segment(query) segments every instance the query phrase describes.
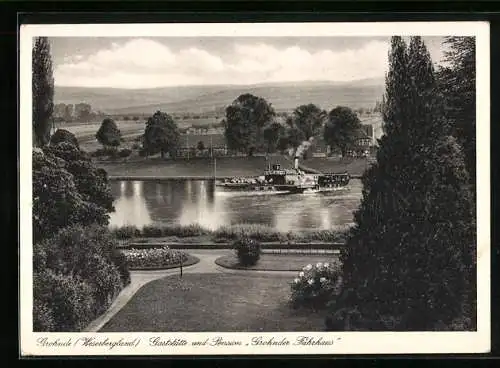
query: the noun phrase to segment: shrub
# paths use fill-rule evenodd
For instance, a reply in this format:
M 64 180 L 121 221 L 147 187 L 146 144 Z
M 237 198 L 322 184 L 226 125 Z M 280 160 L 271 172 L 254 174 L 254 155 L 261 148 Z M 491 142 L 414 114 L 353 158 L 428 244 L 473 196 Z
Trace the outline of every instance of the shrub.
M 132 148 L 132 149 L 136 150 L 140 149 L 141 145 L 138 143 L 133 143 Z
M 318 263 L 315 265 L 307 264 L 293 281 L 291 285 L 292 294 L 291 295 L 291 302 L 294 307 L 304 306 L 308 307 L 319 308 L 325 307 L 330 299 L 338 294 L 340 290 L 342 280 L 339 269 L 339 265 L 335 263 Z
M 114 120 L 110 118 L 105 118 L 96 134 L 97 140 L 104 146 L 111 146 L 115 147 L 120 145 L 121 139 L 121 134 Z
M 131 155 L 132 151 L 133 150 L 125 148 L 121 150 L 120 150 L 118 155 L 121 157 L 127 157 Z
M 80 331 L 88 325 L 95 316 L 93 305 L 94 307 L 93 291 L 89 284 L 78 277 L 57 273 L 51 270 L 47 270 L 44 272 L 34 274 L 34 329 L 39 329 L 40 332 L 50 331 L 64 332 L 71 331 Z
M 111 234 L 118 239 L 123 240 L 141 236 L 141 231 L 135 226 L 128 225 L 126 226 L 118 227 L 111 229 Z
M 147 225 L 149 226 L 144 226 L 142 230 L 142 235 L 145 237 L 161 237 L 163 236 L 163 232 L 161 227 L 156 226 L 152 225 Z
M 94 225 L 86 227 L 75 225 L 61 230 L 54 236 L 45 240 L 34 246 L 34 292 L 37 298 L 37 310 L 43 314 L 37 322 L 38 327 L 50 327 L 50 314 L 52 316 L 55 331 L 65 331 L 73 329 L 79 329 L 105 310 L 111 303 L 123 286 L 130 282 L 130 275 L 124 257 L 116 247 L 116 242 L 106 227 Z M 46 304 L 51 308 L 53 313 L 47 313 Z M 57 293 L 50 288 L 56 288 L 61 289 Z M 73 298 L 73 301 L 64 301 L 64 298 Z M 62 313 L 66 321 L 57 313 Z
M 231 240 L 242 238 L 248 238 L 263 242 L 282 241 L 286 241 L 288 238 L 286 234 L 279 232 L 268 226 L 257 224 L 237 224 L 239 225 L 227 226 L 222 226 L 213 232 L 213 236 L 216 238 L 223 238 Z
M 33 234 L 35 243 L 54 234 L 61 228 L 74 224 L 89 225 L 93 223 L 107 224 L 109 219 L 107 212 L 112 206 L 112 199 L 106 177 L 102 177 L 97 170 L 93 171 L 89 163 L 79 161 L 75 162 L 61 158 L 66 151 L 49 148 L 45 151 L 33 150 Z M 77 153 L 69 150 L 68 155 Z M 54 152 L 61 156 L 55 156 Z
M 251 266 L 256 264 L 260 258 L 261 248 L 261 244 L 257 241 L 253 239 L 245 238 L 241 238 L 236 240 L 233 244 L 233 248 L 235 249 L 240 265 L 247 266 Z
M 117 149 L 114 147 L 102 147 L 104 148 L 100 148 L 90 154 L 94 157 L 112 157 L 117 155 Z
M 58 129 L 52 136 L 50 140 L 50 144 L 53 145 L 57 145 L 58 143 L 65 142 L 72 144 L 76 147 L 79 148 L 78 140 L 74 134 L 64 129 Z

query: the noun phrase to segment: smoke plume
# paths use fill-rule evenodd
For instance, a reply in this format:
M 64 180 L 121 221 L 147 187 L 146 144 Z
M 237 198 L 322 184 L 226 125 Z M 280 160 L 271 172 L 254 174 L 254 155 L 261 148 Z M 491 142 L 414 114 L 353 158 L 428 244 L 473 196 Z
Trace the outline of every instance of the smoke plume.
M 295 157 L 302 157 L 305 152 L 309 149 L 313 142 L 314 138 L 315 137 L 310 137 L 309 140 L 305 141 L 302 142 L 297 148 L 295 153 Z

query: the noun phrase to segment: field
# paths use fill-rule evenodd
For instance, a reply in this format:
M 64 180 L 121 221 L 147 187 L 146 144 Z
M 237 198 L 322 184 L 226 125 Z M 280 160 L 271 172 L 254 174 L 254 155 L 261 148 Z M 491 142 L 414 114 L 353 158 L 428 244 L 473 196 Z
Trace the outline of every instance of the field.
M 102 146 L 97 142 L 95 135 L 103 121 L 92 121 L 94 122 L 82 123 L 69 123 L 58 125 L 57 128 L 65 129 L 75 134 L 81 146 L 81 148 L 87 151 L 94 151 Z M 137 121 L 127 120 L 115 120 L 116 123 L 125 141 L 124 147 L 131 146 L 126 142 L 132 142 L 135 138 L 144 133 L 145 125 L 145 120 L 142 119 Z M 180 129 L 189 128 L 194 124 L 199 126 L 206 125 L 207 127 L 220 121 L 213 117 L 214 118 L 186 119 L 181 119 L 176 121 Z M 190 145 L 194 145 L 200 140 L 193 136 L 193 138 L 189 138 L 193 143 Z
M 151 114 L 158 109 L 172 114 L 213 112 L 222 110 L 241 94 L 248 93 L 265 98 L 279 111 L 290 111 L 302 104 L 314 103 L 324 109 L 329 110 L 337 106 L 348 106 L 352 108 L 365 107 L 373 107 L 378 99 L 380 100 L 384 90 L 384 80 L 380 79 L 371 81 L 355 81 L 343 83 L 322 82 L 278 83 L 241 86 L 234 85 L 192 86 L 161 88 L 135 90 L 67 87 L 55 87 L 55 103 L 70 103 L 75 104 L 84 101 L 90 104 L 95 111 L 100 110 L 110 114 L 121 114 L 134 115 Z

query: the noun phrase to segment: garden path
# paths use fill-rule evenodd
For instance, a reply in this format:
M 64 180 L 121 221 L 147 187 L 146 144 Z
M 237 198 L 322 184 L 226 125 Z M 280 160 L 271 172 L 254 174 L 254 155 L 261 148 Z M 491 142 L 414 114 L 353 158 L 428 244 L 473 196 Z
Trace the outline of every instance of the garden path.
M 140 288 L 150 282 L 168 276 L 180 275 L 180 268 L 175 269 L 144 271 L 130 271 L 131 282 L 121 291 L 107 311 L 88 325 L 83 332 L 97 332 L 117 313 L 126 305 Z M 252 270 L 239 270 L 223 268 L 214 263 L 217 258 L 231 254 L 233 250 L 227 249 L 212 249 L 208 250 L 192 249 L 185 249 L 186 252 L 200 259 L 198 263 L 183 268 L 183 273 L 221 273 L 244 274 L 261 274 L 288 275 L 292 276 L 297 273 L 294 271 L 274 271 Z

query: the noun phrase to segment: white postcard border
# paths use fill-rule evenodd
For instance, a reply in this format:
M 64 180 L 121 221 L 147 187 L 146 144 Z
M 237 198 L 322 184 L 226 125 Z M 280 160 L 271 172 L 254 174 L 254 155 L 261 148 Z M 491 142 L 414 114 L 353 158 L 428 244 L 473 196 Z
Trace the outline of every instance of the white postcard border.
M 487 22 L 415 22 L 363 23 L 300 23 L 154 24 L 79 24 L 21 25 L 19 62 L 20 68 L 20 160 L 19 164 L 20 186 L 20 344 L 20 354 L 24 356 L 45 355 L 219 355 L 240 354 L 398 354 L 421 353 L 481 353 L 490 351 L 490 158 L 489 27 Z M 477 204 L 478 268 L 477 332 L 355 332 L 219 333 L 33 333 L 32 328 L 32 188 L 31 163 L 32 156 L 31 119 L 31 64 L 32 38 L 37 36 L 60 37 L 116 37 L 120 36 L 139 37 L 166 36 L 170 37 L 243 36 L 376 36 L 393 34 L 432 36 L 449 35 L 476 36 L 477 74 L 477 121 L 476 130 L 477 152 Z M 272 336 L 275 341 L 289 340 L 289 345 L 260 346 L 252 344 L 252 338 L 260 336 L 267 340 Z M 298 336 L 308 336 L 316 340 L 333 341 L 327 345 L 294 345 Z M 186 339 L 186 345 L 152 346 L 153 338 L 163 340 Z M 209 345 L 216 337 L 222 337 L 224 341 L 241 341 L 239 346 Z M 209 343 L 199 346 L 192 346 L 193 341 L 204 342 L 207 338 Z M 63 346 L 48 346 L 47 342 L 57 342 Z M 91 340 L 100 344 L 91 346 Z M 133 345 L 120 346 L 120 342 Z

